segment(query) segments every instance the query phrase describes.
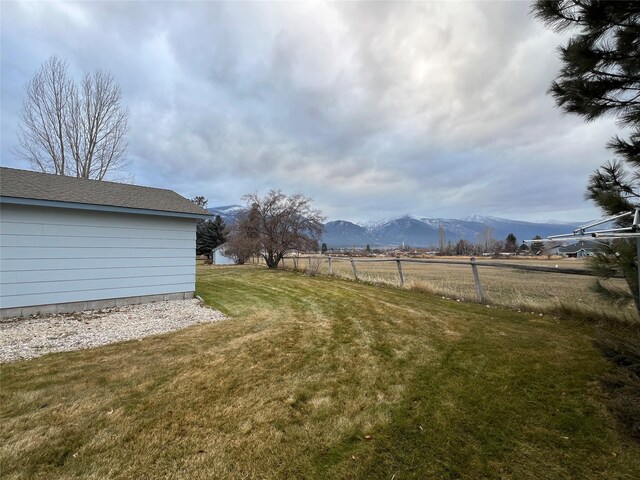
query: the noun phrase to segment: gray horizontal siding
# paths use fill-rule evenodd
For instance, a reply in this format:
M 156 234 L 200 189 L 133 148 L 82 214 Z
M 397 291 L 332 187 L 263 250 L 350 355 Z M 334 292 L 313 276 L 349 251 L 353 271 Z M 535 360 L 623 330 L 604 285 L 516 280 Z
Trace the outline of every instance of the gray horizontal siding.
M 107 268 L 103 268 L 98 271 L 94 268 L 78 269 L 71 270 L 67 269 L 54 269 L 47 272 L 47 278 L 46 282 L 59 282 L 79 280 L 87 280 L 127 278 L 188 275 L 192 275 L 193 268 L 190 264 L 183 266 L 163 266 L 132 268 L 133 267 Z M 40 279 L 34 279 L 34 272 L 38 272 L 42 270 L 23 270 L 9 271 L 3 269 L 0 273 L 0 285 L 20 284 L 29 283 L 39 283 L 44 282 Z
M 147 238 L 152 239 L 160 237 L 167 239 L 188 240 L 193 238 L 193 233 L 189 231 L 179 230 L 168 228 L 142 228 L 131 226 L 113 226 L 113 227 L 98 225 L 82 225 L 70 223 L 66 224 L 35 223 L 20 221 L 13 221 L 5 220 L 3 223 L 3 234 L 23 235 L 62 236 L 69 232 L 69 227 L 73 227 L 74 235 L 79 236 L 86 236 L 96 238 Z
M 145 238 L 127 237 L 106 237 L 70 236 L 7 234 L 3 232 L 0 241 L 3 247 L 56 248 L 99 248 L 112 249 L 125 248 L 129 249 L 135 247 L 145 249 L 166 249 L 170 248 L 177 249 L 185 248 L 185 243 L 188 239 Z
M 85 301 L 153 295 L 176 293 L 181 291 L 186 292 L 190 292 L 194 291 L 194 287 L 193 283 L 181 284 L 175 284 L 171 283 L 166 285 L 140 286 L 134 289 L 128 288 L 118 288 L 108 289 L 102 288 L 95 290 L 86 290 L 74 292 L 73 296 L 66 292 L 2 297 L 2 308 L 11 308 L 27 306 L 44 305 Z M 73 297 L 73 301 L 68 299 Z
M 95 300 L 193 291 L 195 287 L 195 220 L 130 214 L 125 214 L 0 204 L 0 307 L 4 308 Z
M 105 289 L 113 290 L 119 288 L 130 289 L 134 289 L 138 287 L 142 284 L 148 287 L 159 285 L 176 284 L 188 284 L 191 280 L 191 275 L 166 275 L 142 276 L 111 278 L 87 279 L 58 281 L 48 280 L 42 280 L 30 282 L 4 284 L 2 287 L 2 293 L 3 297 L 20 296 L 34 294 L 67 293 Z
M 32 258 L 43 259 L 51 259 L 55 258 L 66 259 L 91 258 L 98 260 L 108 261 L 111 258 L 162 258 L 166 257 L 177 258 L 187 258 L 195 256 L 195 249 L 189 247 L 179 248 L 146 248 L 141 246 L 123 247 L 115 247 L 113 248 L 89 245 L 72 247 L 22 247 L 8 246 L 0 245 L 7 260 Z
M 141 267 L 186 266 L 193 268 L 195 259 L 182 257 L 172 258 L 164 256 L 160 256 L 157 258 L 110 258 L 108 262 L 100 262 L 100 268 L 105 269 L 127 267 Z M 2 259 L 0 262 L 0 270 L 5 271 L 36 270 L 44 271 L 51 270 L 69 269 L 69 262 L 63 258 L 50 259 L 32 258 L 24 259 L 15 259 L 9 260 Z M 75 259 L 73 263 L 73 269 L 95 269 L 97 264 L 97 260 L 93 258 L 84 258 L 80 259 Z

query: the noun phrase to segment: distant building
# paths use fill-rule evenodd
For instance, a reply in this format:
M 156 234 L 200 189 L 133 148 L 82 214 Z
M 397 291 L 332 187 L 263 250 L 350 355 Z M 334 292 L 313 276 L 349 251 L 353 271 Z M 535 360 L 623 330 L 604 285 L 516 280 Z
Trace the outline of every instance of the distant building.
M 586 240 L 584 241 L 580 241 L 573 244 L 561 247 L 558 248 L 558 254 L 570 258 L 582 258 L 586 257 L 593 256 L 596 252 L 601 246 L 599 243 L 591 241 Z
M 212 263 L 215 265 L 233 265 L 236 263 L 234 258 L 230 256 L 226 255 L 225 248 L 227 244 L 226 243 L 219 246 L 212 250 Z
M 561 243 L 563 244 L 553 245 L 548 245 L 546 250 L 547 254 L 554 256 L 557 255 L 562 255 L 561 250 L 562 248 L 566 248 L 567 247 L 567 243 Z
M 548 254 L 553 256 L 557 255 L 561 255 L 560 249 L 567 247 L 564 245 L 560 245 L 562 246 L 559 246 L 548 248 L 547 252 Z

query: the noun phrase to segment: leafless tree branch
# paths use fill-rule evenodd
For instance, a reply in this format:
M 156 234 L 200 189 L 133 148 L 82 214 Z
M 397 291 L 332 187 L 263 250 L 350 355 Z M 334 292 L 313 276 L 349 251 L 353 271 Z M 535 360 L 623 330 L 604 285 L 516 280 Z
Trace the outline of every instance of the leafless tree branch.
M 128 110 L 121 105 L 122 95 L 121 90 L 109 73 L 99 70 L 85 74 L 79 87 L 67 75 L 67 63 L 54 56 L 47 60 L 26 87 L 27 96 L 23 104 L 22 117 L 20 125 L 17 154 L 31 163 L 33 168 L 43 172 L 102 180 L 108 175 L 126 168 L 128 164 L 126 156 L 128 146 L 126 136 L 128 132 Z

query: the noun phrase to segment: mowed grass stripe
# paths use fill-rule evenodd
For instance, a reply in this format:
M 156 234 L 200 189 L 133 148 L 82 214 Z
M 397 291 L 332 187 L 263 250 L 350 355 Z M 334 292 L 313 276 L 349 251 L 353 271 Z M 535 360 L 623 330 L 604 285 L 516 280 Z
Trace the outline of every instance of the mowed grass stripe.
M 620 435 L 603 404 L 599 378 L 612 368 L 592 344 L 593 327 L 483 306 L 455 302 L 415 292 L 264 269 L 199 267 L 197 291 L 210 305 L 233 317 L 228 321 L 194 327 L 171 334 L 79 352 L 60 353 L 2 367 L 0 472 L 4 478 L 393 478 L 638 478 L 640 448 Z

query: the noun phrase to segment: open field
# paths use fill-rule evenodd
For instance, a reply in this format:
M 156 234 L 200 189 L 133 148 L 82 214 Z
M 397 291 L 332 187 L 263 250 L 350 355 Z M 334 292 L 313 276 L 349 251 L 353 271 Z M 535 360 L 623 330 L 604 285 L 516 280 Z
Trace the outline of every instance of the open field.
M 252 267 L 199 267 L 198 292 L 206 302 L 233 318 L 222 322 L 196 326 L 174 333 L 82 351 L 53 354 L 31 360 L 1 366 L 0 475 L 4 478 L 319 478 L 383 479 L 430 478 L 607 478 L 632 479 L 640 477 L 640 446 L 614 407 L 615 396 L 604 381 L 622 375 L 597 346 L 599 337 L 629 338 L 629 331 L 603 331 L 591 325 L 448 300 L 418 292 Z
M 487 301 L 496 305 L 540 311 L 548 310 L 560 304 L 570 304 L 606 312 L 615 312 L 620 315 L 636 319 L 635 308 L 631 301 L 623 305 L 613 305 L 604 301 L 593 289 L 595 277 L 548 272 L 539 272 L 482 266 L 483 261 L 499 262 L 507 265 L 520 264 L 535 266 L 567 268 L 586 270 L 586 262 L 582 259 L 573 259 L 561 258 L 548 260 L 532 257 L 519 257 L 514 259 L 504 260 L 478 259 L 478 269 L 481 282 Z M 478 301 L 474 281 L 468 258 L 452 257 L 446 260 L 460 261 L 460 265 L 444 264 L 424 264 L 403 262 L 402 267 L 406 288 L 469 301 Z M 372 261 L 366 258 L 357 258 L 356 265 L 359 279 L 368 282 L 399 286 L 399 277 L 396 263 Z M 332 257 L 332 270 L 334 275 L 347 279 L 353 279 L 352 267 L 348 258 L 340 258 Z M 628 292 L 628 287 L 624 279 L 610 279 L 607 284 Z M 320 263 L 319 272 L 325 275 L 329 273 L 328 261 L 324 257 Z M 308 260 L 301 257 L 298 261 L 299 270 L 305 270 L 308 266 Z M 286 266 L 291 269 L 294 264 L 292 258 L 286 258 Z

